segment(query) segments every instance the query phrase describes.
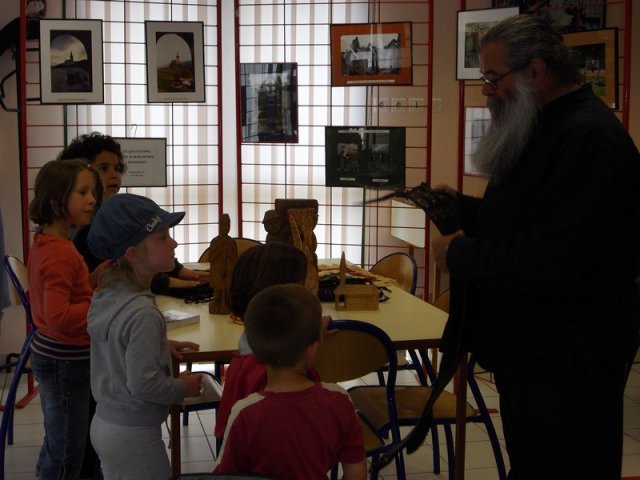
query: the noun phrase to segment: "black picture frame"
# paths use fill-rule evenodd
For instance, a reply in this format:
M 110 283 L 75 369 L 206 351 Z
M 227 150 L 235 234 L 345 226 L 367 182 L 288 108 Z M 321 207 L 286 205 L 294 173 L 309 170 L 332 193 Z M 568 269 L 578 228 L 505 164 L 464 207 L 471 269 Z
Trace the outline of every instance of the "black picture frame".
M 149 103 L 201 103 L 206 101 L 205 94 L 204 53 L 204 22 L 179 22 L 145 21 L 147 77 L 147 95 Z
M 560 33 L 568 33 L 592 30 L 606 29 L 606 0 L 549 0 L 545 1 L 535 0 L 492 0 L 492 7 L 519 7 L 521 14 L 532 14 L 544 17 L 559 29 Z
M 349 187 L 404 188 L 406 183 L 406 127 L 395 127 L 365 126 L 357 127 L 335 126 L 326 126 L 325 131 L 325 185 L 329 187 Z
M 509 8 L 499 8 L 459 11 L 457 15 L 457 48 L 456 79 L 461 80 L 478 80 L 481 74 L 479 66 L 478 47 L 479 40 L 484 32 L 500 21 L 511 16 L 519 14 L 518 9 L 514 7 Z
M 53 19 L 39 21 L 40 37 L 40 99 L 42 104 L 104 104 L 102 20 L 69 20 Z
M 572 59 L 577 65 L 583 79 L 583 84 L 590 84 L 593 91 L 599 97 L 613 110 L 619 110 L 618 81 L 618 29 L 614 28 L 568 33 L 563 35 L 565 43 L 572 53 Z
M 297 74 L 298 70 L 297 63 L 245 63 L 240 65 L 241 102 L 242 106 L 241 121 L 242 143 L 298 143 L 298 109 Z

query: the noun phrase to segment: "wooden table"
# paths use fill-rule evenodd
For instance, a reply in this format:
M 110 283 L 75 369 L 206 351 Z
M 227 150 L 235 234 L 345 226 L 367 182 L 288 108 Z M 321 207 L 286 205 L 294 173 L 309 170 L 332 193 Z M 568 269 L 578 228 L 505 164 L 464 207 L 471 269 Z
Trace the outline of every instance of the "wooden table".
M 438 347 L 447 318 L 447 314 L 416 297 L 398 288 L 391 287 L 390 300 L 380 304 L 379 310 L 371 311 L 336 311 L 333 303 L 323 303 L 323 314 L 329 315 L 334 319 L 357 319 L 377 325 L 389 335 L 397 349 L 426 349 Z M 185 352 L 183 362 L 210 362 L 218 360 L 226 361 L 230 359 L 232 354 L 237 348 L 238 341 L 244 326 L 233 323 L 228 315 L 213 315 L 208 313 L 208 304 L 186 304 L 183 300 L 164 296 L 157 296 L 158 305 L 161 310 L 178 310 L 200 314 L 200 323 L 169 330 L 168 335 L 171 340 L 194 341 L 200 345 L 200 352 Z M 171 462 L 174 475 L 179 475 L 181 468 L 180 435 L 180 416 L 177 408 L 171 408 Z M 457 441 L 459 433 L 464 434 L 464 417 L 460 427 L 456 429 Z M 173 366 L 177 371 L 178 363 Z

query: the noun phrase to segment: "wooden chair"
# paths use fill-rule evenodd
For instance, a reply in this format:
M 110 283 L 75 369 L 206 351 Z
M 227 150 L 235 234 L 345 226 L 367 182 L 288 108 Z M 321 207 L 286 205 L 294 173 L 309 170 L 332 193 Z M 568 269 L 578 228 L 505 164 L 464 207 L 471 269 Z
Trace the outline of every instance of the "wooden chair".
M 216 410 L 219 405 L 222 393 L 222 387 L 221 383 L 217 377 L 209 372 L 201 371 L 196 371 L 192 373 L 197 373 L 202 375 L 202 392 L 200 396 L 186 398 L 180 405 L 183 415 L 183 426 L 188 425 L 188 415 L 190 412 L 208 409 Z
M 480 423 L 484 424 L 493 450 L 499 479 L 506 480 L 506 470 L 502 453 L 495 428 L 492 421 L 475 376 L 476 359 L 472 354 L 466 368 L 467 383 L 477 407 L 473 408 L 470 404 L 467 404 L 466 420 L 470 423 Z M 455 459 L 454 442 L 451 427 L 456 421 L 456 395 L 445 391 L 439 398 L 433 411 L 434 425 L 440 425 L 444 427 L 446 441 L 448 462 L 451 467 L 449 471 L 449 479 L 453 480 Z M 398 413 L 400 425 L 414 425 L 420 417 L 424 406 L 430 395 L 430 391 L 425 391 L 420 387 L 403 387 L 403 392 L 398 394 Z M 450 290 L 444 290 L 431 304 L 446 312 L 450 311 Z M 426 355 L 422 353 L 424 365 L 430 372 L 430 376 L 435 376 L 435 367 L 430 364 Z M 435 453 L 437 446 L 437 435 L 434 435 L 434 470 L 435 468 Z M 434 427 L 431 433 L 435 433 Z
M 430 387 L 415 385 L 403 386 L 395 384 L 397 369 L 392 361 L 389 365 L 389 378 L 386 385 L 376 386 L 356 386 L 348 390 L 355 406 L 365 422 L 369 426 L 381 437 L 386 438 L 391 434 L 392 442 L 387 448 L 396 441 L 393 435 L 396 426 L 414 426 L 419 419 L 432 391 Z M 338 328 L 337 334 L 327 336 L 322 346 L 321 360 L 316 368 L 322 380 L 338 382 L 359 378 L 364 375 L 355 376 L 356 372 L 361 374 L 365 369 L 359 367 L 360 357 L 366 358 L 373 347 L 356 337 L 347 338 L 341 330 L 352 328 L 351 324 L 360 324 L 365 323 L 351 320 L 331 321 L 329 328 Z M 499 479 L 506 480 L 506 470 L 498 438 L 487 408 L 474 375 L 475 359 L 473 355 L 468 364 L 467 380 L 477 407 L 466 404 L 466 422 L 484 424 L 494 453 Z M 446 390 L 438 399 L 433 410 L 434 424 L 431 429 L 434 453 L 434 473 L 440 474 L 438 426 L 444 426 L 449 466 L 455 465 L 454 441 L 451 426 L 456 424 L 456 395 Z M 394 405 L 395 419 L 390 414 L 390 397 Z M 394 384 L 391 398 L 388 390 L 390 381 Z M 450 480 L 454 479 L 454 470 L 452 466 L 449 471 Z M 343 370 L 352 373 L 349 375 L 342 374 Z M 405 478 L 397 471 L 398 478 Z M 396 467 L 398 470 L 398 457 L 396 457 Z
M 395 252 L 384 257 L 374 264 L 369 271 L 375 274 L 394 279 L 400 288 L 414 295 L 417 283 L 417 266 L 414 258 L 407 254 L 402 252 Z M 420 366 L 420 361 L 417 352 L 411 350 L 407 351 L 397 351 L 398 370 L 412 370 L 416 372 L 422 384 L 426 385 L 427 381 L 424 372 Z M 385 367 L 378 372 L 378 378 L 381 385 L 385 383 L 384 376 L 386 369 Z M 407 360 L 407 353 L 411 360 Z
M 322 345 L 320 358 L 315 368 L 323 382 L 339 383 L 360 378 L 369 373 L 375 372 L 384 365 L 388 365 L 388 378 L 385 386 L 368 387 L 379 392 L 384 401 L 384 405 L 379 412 L 374 412 L 355 406 L 361 421 L 365 442 L 366 455 L 375 459 L 400 440 L 400 432 L 395 403 L 395 385 L 397 370 L 397 363 L 395 349 L 387 334 L 379 328 L 371 324 L 355 320 L 339 320 L 331 322 L 328 328 L 338 331 L 326 337 Z M 405 478 L 404 461 L 401 450 L 396 456 L 396 471 L 398 479 Z M 373 412 L 384 416 L 388 429 L 376 429 L 373 419 L 369 417 Z M 384 442 L 381 438 L 390 436 L 390 441 Z M 370 478 L 378 478 L 375 474 Z
M 26 266 L 15 257 L 7 255 L 4 259 L 4 265 L 20 302 L 24 306 L 27 322 L 27 334 L 18 357 L 17 365 L 6 396 L 0 427 L 0 478 L 4 478 L 4 469 L 5 449 L 7 444 L 13 445 L 13 427 L 14 413 L 17 403 L 23 402 L 25 404 L 39 392 L 34 383 L 33 376 L 27 365 L 30 355 L 30 346 L 36 329 L 33 323 L 30 304 L 26 292 L 28 288 L 28 276 Z M 16 402 L 17 389 L 24 373 L 28 373 L 28 394 L 20 402 Z
M 389 278 L 394 279 L 400 288 L 414 295 L 416 290 L 417 280 L 417 266 L 415 260 L 408 254 L 401 252 L 397 252 L 388 255 L 377 261 L 368 271 Z
M 207 246 L 200 256 L 198 260 L 198 263 L 208 263 L 209 261 L 209 250 L 210 248 L 211 247 Z
M 257 240 L 241 237 L 235 237 L 234 240 L 236 244 L 237 248 L 237 254 L 239 255 L 248 249 L 254 246 L 261 244 L 261 242 Z M 209 247 L 207 247 L 202 253 L 198 259 L 198 263 L 205 263 L 209 262 Z
M 261 244 L 261 242 L 253 239 L 240 237 L 234 238 L 237 248 L 237 252 L 238 256 L 248 249 L 257 245 Z

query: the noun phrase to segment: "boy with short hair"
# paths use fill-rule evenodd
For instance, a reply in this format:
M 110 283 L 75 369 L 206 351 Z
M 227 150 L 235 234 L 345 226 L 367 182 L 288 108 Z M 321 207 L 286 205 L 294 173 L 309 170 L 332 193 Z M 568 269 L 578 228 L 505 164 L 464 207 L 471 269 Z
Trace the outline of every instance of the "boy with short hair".
M 330 469 L 341 463 L 345 480 L 366 479 L 366 467 L 362 433 L 354 408 L 346 392 L 336 385 L 316 383 L 307 377 L 307 372 L 314 364 L 319 353 L 321 337 L 321 306 L 316 295 L 296 283 L 268 287 L 253 298 L 244 316 L 245 329 L 249 344 L 255 355 L 267 368 L 267 384 L 264 389 L 237 402 L 232 410 L 224 437 L 224 441 L 214 472 L 219 473 L 254 473 L 283 479 L 324 479 Z

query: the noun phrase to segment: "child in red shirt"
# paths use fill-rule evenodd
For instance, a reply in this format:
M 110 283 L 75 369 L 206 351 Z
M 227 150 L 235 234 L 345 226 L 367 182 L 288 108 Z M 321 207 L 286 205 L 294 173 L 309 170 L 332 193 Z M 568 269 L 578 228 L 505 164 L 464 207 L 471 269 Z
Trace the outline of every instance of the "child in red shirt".
M 89 359 L 89 336 L 87 332 L 87 315 L 93 292 L 87 266 L 69 238 L 71 229 L 89 224 L 102 199 L 103 190 L 98 173 L 87 165 L 85 160 L 48 161 L 40 170 L 35 180 L 34 197 L 29 206 L 29 218 L 39 226 L 28 258 L 29 296 L 36 330 L 31 347 L 31 367 L 39 385 L 44 422 L 45 436 L 36 467 L 36 477 L 42 479 L 75 479 L 79 476 L 89 427 L 90 384 Z
M 269 243 L 254 246 L 244 252 L 239 257 L 234 267 L 230 292 L 230 309 L 235 320 L 241 321 L 251 299 L 258 293 L 269 286 L 286 283 L 294 283 L 303 284 L 306 278 L 307 260 L 304 254 L 293 246 L 283 243 Z M 238 350 L 233 356 L 225 377 L 224 387 L 219 408 L 216 413 L 215 435 L 218 448 L 221 444 L 231 409 L 236 402 L 250 394 L 258 391 L 266 385 L 267 377 L 265 367 L 255 358 L 243 332 L 238 346 Z M 309 373 L 314 380 L 319 380 L 314 370 Z
M 316 383 L 308 378 L 308 372 L 316 362 L 324 329 L 321 317 L 321 307 L 317 296 L 299 284 L 287 284 L 269 287 L 256 295 L 251 302 L 244 317 L 247 338 L 256 358 L 266 366 L 267 382 L 264 388 L 237 402 L 231 411 L 219 457 L 214 472 L 219 473 L 251 473 L 289 480 L 326 478 L 328 472 L 340 462 L 345 480 L 364 480 L 367 475 L 362 433 L 354 408 L 346 392 L 336 385 Z

